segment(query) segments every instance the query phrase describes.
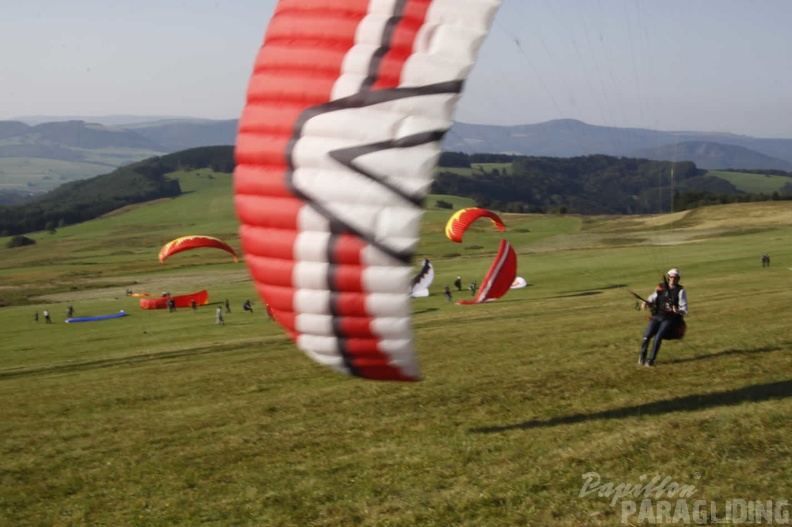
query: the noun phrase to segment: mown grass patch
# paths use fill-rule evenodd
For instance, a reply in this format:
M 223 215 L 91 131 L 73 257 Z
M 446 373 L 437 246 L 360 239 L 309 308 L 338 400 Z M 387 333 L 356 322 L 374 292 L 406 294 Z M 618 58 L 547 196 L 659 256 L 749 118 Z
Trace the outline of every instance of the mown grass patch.
M 25 295 L 31 304 L 0 308 L 0 396 L 4 402 L 0 430 L 0 523 L 7 525 L 62 525 L 475 526 L 527 525 L 610 526 L 622 524 L 621 504 L 595 494 L 580 496 L 586 473 L 597 472 L 604 482 L 637 484 L 656 475 L 695 487 L 694 498 L 725 505 L 727 499 L 786 500 L 792 460 L 785 422 L 792 408 L 792 336 L 785 310 L 792 251 L 788 243 L 792 224 L 776 221 L 788 211 L 763 205 L 717 207 L 688 216 L 683 228 L 659 229 L 654 218 L 593 218 L 507 214 L 504 234 L 482 221 L 457 245 L 444 238 L 445 210 L 426 213 L 419 253 L 432 259 L 437 273 L 431 297 L 413 300 L 415 337 L 425 380 L 410 384 L 378 383 L 343 377 L 311 361 L 265 316 L 244 267 L 210 251 L 161 264 L 155 258 L 163 240 L 182 229 L 229 233 L 227 240 L 237 246 L 228 182 L 201 178 L 206 187 L 182 197 L 38 237 L 37 246 L 0 250 L 1 294 Z M 648 296 L 667 267 L 680 267 L 690 300 L 689 333 L 683 341 L 664 343 L 655 369 L 638 368 L 636 354 L 645 321 L 628 289 Z M 513 241 L 527 286 L 487 305 L 461 306 L 444 301 L 441 290 L 457 276 L 481 281 L 501 237 Z M 174 312 L 140 310 L 139 299 L 123 295 L 127 286 L 138 292 L 210 290 L 210 305 Z M 126 311 L 126 318 L 81 324 L 63 323 L 69 303 L 78 316 Z M 232 308 L 223 327 L 214 323 L 214 310 L 228 298 Z M 156 225 L 155 217 L 169 227 L 145 240 L 134 227 Z M 750 230 L 711 230 L 750 217 Z M 50 309 L 54 324 L 33 321 L 34 310 Z M 647 233 L 641 246 L 613 243 Z M 773 266 L 762 269 L 758 257 L 770 252 Z M 217 214 L 190 214 L 215 202 Z M 254 300 L 254 314 L 241 312 L 242 301 Z M 42 298 L 37 295 L 51 287 L 59 291 Z M 470 292 L 453 291 L 456 300 Z

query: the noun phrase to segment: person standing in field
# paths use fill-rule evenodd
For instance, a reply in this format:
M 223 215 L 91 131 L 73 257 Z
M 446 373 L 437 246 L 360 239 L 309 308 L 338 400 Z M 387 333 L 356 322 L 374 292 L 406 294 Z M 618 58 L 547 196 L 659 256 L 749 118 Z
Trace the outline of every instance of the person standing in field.
M 35 311 L 33 317 L 35 322 L 38 323 L 39 319 L 39 315 L 38 311 Z
M 452 296 L 450 288 L 447 284 L 444 288 L 444 294 L 447 302 L 451 302 L 452 300 Z
M 228 314 L 232 313 L 231 312 L 229 301 L 226 297 L 225 302 L 225 312 Z
M 44 310 L 43 313 L 44 318 L 46 323 L 50 324 L 51 323 L 52 323 L 49 312 L 48 310 Z
M 216 310 L 216 324 L 220 325 L 224 325 L 224 322 L 222 309 L 219 305 Z
M 686 292 L 679 282 L 681 275 L 678 269 L 674 268 L 668 271 L 666 280 L 657 286 L 656 290 L 645 300 L 641 306 L 643 310 L 651 308 L 652 315 L 646 328 L 642 341 L 639 356 L 639 365 L 652 367 L 656 359 L 663 340 L 670 340 L 683 337 L 685 327 L 684 317 L 688 312 Z M 650 341 L 654 336 L 654 341 L 650 354 L 647 356 Z
M 458 291 L 462 291 L 462 281 L 461 276 L 457 276 L 454 282 L 454 286 L 456 287 Z

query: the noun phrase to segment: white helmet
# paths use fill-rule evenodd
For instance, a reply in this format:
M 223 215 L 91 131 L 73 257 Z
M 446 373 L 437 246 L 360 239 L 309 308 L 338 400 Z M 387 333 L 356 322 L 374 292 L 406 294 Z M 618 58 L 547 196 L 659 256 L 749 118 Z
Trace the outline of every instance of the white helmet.
M 681 275 L 678 269 L 674 268 L 671 268 L 667 273 L 668 276 L 672 276 L 673 275 L 678 277 L 678 279 L 681 279 Z

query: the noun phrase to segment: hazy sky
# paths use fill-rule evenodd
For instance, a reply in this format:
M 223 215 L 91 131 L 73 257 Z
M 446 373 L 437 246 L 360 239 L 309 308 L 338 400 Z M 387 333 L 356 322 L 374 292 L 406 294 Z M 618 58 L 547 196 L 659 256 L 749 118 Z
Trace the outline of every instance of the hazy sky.
M 737 133 L 761 137 L 792 137 L 792 0 L 504 0 L 460 105 L 456 120 L 487 124 L 532 124 L 560 118 L 578 119 L 596 125 Z M 276 0 L 29 0 L 4 4 L 0 24 L 0 119 L 34 115 L 63 116 L 149 115 L 191 116 L 219 119 L 239 118 L 250 70 Z

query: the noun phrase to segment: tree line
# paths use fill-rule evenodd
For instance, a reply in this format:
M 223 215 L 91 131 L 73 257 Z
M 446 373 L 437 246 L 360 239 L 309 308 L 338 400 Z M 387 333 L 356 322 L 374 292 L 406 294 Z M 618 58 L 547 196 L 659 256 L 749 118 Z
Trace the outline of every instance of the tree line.
M 792 199 L 792 180 L 773 194 L 750 194 L 742 192 L 726 180 L 709 174 L 691 162 L 671 162 L 597 155 L 563 158 L 516 156 L 501 154 L 467 154 L 454 152 L 442 154 L 437 176 L 431 188 L 432 193 L 454 195 L 472 198 L 478 206 L 509 212 L 538 213 L 621 214 L 649 214 L 683 210 L 711 204 L 786 199 Z M 470 175 L 461 175 L 452 168 L 471 168 Z M 501 168 L 483 168 L 482 163 L 502 164 Z
M 52 231 L 65 226 L 90 220 L 122 207 L 161 198 L 174 197 L 182 194 L 178 180 L 167 177 L 170 172 L 200 168 L 210 168 L 218 172 L 232 173 L 234 168 L 233 147 L 228 146 L 198 148 L 152 158 L 117 169 L 110 173 L 92 178 L 67 183 L 33 200 L 20 204 L 0 207 L 0 236 L 9 236 L 44 230 Z
M 743 193 L 725 179 L 710 175 L 690 162 L 670 162 L 597 155 L 568 158 L 535 157 L 500 154 L 470 154 L 447 152 L 442 154 L 431 192 L 472 198 L 478 206 L 509 212 L 538 213 L 621 214 L 660 213 L 709 205 L 746 201 L 783 200 L 792 199 L 792 174 L 774 171 L 774 175 L 789 176 L 791 182 L 769 195 Z M 0 236 L 20 235 L 41 230 L 51 230 L 93 219 L 124 206 L 181 194 L 179 183 L 167 175 L 173 172 L 206 168 L 221 173 L 233 173 L 235 163 L 232 145 L 196 148 L 152 158 L 120 168 L 108 174 L 65 184 L 50 192 L 28 202 L 0 207 Z M 462 176 L 454 169 L 472 169 Z

